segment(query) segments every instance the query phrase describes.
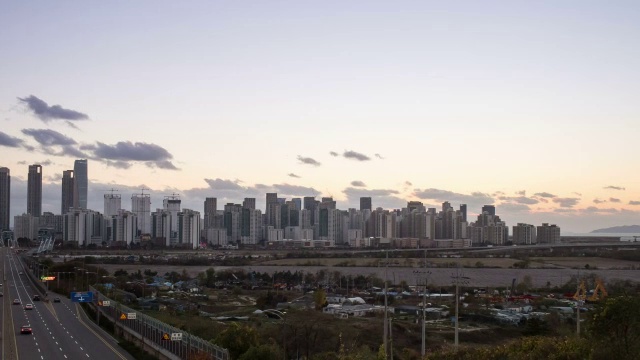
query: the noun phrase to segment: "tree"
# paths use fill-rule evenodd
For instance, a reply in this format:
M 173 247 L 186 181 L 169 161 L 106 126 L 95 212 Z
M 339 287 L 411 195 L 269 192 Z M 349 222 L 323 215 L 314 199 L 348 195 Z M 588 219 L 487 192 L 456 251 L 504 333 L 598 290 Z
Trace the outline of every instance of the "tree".
M 326 307 L 328 303 L 327 300 L 325 291 L 323 289 L 319 289 L 314 292 L 314 298 L 315 308 L 316 310 L 320 310 L 325 307 Z
M 228 349 L 230 355 L 232 359 L 238 359 L 252 347 L 258 346 L 258 339 L 256 331 L 252 327 L 235 323 L 231 323 L 228 327 L 217 336 L 215 340 L 216 344 L 224 348 Z
M 282 350 L 278 347 L 272 344 L 265 344 L 258 346 L 252 346 L 242 355 L 237 360 L 279 360 L 283 358 Z
M 637 359 L 637 355 L 640 354 L 640 297 L 624 295 L 617 297 L 610 297 L 596 307 L 587 326 L 589 336 L 593 343 L 596 344 L 595 349 L 596 354 L 608 354 L 609 358 L 622 360 L 627 359 Z

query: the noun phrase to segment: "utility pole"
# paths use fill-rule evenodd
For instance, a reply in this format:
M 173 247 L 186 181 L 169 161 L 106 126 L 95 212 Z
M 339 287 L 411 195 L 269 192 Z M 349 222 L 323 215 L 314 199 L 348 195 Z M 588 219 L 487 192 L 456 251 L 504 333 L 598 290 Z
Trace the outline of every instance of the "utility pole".
M 452 275 L 455 285 L 455 327 L 455 331 L 454 344 L 457 351 L 459 344 L 459 286 L 468 284 L 469 277 L 465 277 L 460 272 L 459 263 L 457 268 L 455 276 Z
M 385 278 L 384 281 L 384 326 L 383 333 L 384 339 L 383 341 L 385 353 L 385 359 L 388 359 L 389 350 L 388 347 L 388 318 L 387 311 L 388 313 L 387 292 L 388 264 L 389 259 L 388 256 L 388 250 L 386 250 Z
M 422 358 L 424 358 L 426 351 L 426 304 L 427 282 L 428 276 L 431 275 L 431 272 L 427 270 L 426 255 L 426 249 L 424 253 L 425 259 L 424 270 L 417 270 L 413 272 L 419 277 L 424 276 L 424 285 L 422 299 L 422 336 L 421 341 L 422 339 L 421 354 Z

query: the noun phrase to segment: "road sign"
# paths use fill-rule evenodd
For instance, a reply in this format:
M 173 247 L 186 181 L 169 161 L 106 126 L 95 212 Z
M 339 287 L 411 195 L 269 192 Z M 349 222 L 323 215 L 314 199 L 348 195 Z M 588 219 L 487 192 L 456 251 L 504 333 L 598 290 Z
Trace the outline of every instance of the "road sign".
M 102 301 L 101 307 L 102 306 L 110 306 L 110 302 L 109 300 L 106 300 Z
M 136 318 L 136 313 L 128 313 L 127 315 L 127 319 L 131 320 L 135 320 Z
M 120 317 L 120 320 L 125 320 L 127 319 L 127 315 L 124 313 L 122 313 Z
M 93 292 L 71 292 L 70 299 L 71 297 L 72 302 L 80 302 L 82 303 L 93 302 Z
M 182 339 L 182 333 L 171 333 L 171 340 L 174 341 L 181 341 Z
M 54 276 L 41 276 L 41 280 L 44 281 L 52 281 L 56 279 L 56 277 Z
M 170 335 L 167 333 L 163 333 L 162 338 L 162 340 L 166 341 L 171 340 Z

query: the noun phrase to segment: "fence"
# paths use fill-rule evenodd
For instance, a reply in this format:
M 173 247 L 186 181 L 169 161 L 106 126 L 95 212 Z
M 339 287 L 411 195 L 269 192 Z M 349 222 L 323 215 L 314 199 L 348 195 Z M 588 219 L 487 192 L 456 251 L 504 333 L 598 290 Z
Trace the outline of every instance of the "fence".
M 125 327 L 139 334 L 143 343 L 146 341 L 151 342 L 181 359 L 191 359 L 196 357 L 200 359 L 223 360 L 229 360 L 230 358 L 228 351 L 203 339 L 185 332 L 182 330 L 164 323 L 154 318 L 132 309 L 107 297 L 92 287 L 90 289 L 94 294 L 94 301 L 109 302 L 107 306 L 97 306 L 100 313 L 113 319 L 115 328 L 121 327 Z M 172 334 L 181 334 L 180 339 L 172 339 Z

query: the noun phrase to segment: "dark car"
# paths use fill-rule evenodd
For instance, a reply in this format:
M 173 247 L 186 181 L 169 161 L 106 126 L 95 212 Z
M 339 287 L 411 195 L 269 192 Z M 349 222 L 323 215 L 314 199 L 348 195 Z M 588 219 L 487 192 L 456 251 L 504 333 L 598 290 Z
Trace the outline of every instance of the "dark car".
M 14 299 L 13 301 L 13 305 L 20 305 L 21 303 L 19 299 Z
M 32 334 L 32 329 L 30 325 L 23 325 L 20 330 L 20 333 L 23 334 Z
M 39 295 L 34 295 L 33 300 L 34 301 L 39 301 L 41 300 Z
M 60 303 L 61 301 L 59 297 L 55 297 L 53 300 L 54 303 Z

